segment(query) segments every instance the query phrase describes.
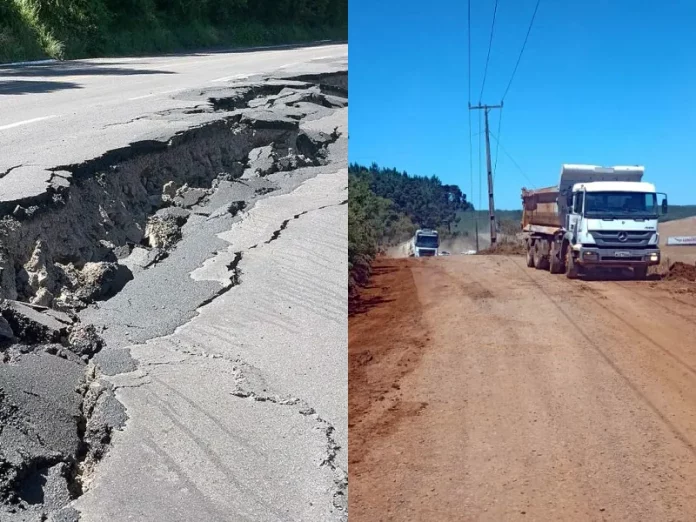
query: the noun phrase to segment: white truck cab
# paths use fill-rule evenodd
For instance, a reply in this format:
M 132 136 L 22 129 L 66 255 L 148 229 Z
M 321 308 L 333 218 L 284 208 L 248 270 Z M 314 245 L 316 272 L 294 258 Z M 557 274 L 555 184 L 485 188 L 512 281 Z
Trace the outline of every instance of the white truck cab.
M 419 229 L 416 232 L 409 246 L 409 254 L 414 257 L 439 256 L 439 236 L 437 230 L 425 229 Z
M 563 164 L 558 186 L 532 190 L 522 189 L 523 209 L 522 228 L 526 235 L 528 267 L 547 268 L 553 273 L 565 272 L 568 277 L 575 277 L 587 269 L 602 268 L 631 268 L 638 279 L 645 278 L 649 266 L 660 263 L 658 224 L 659 215 L 667 213 L 667 196 L 656 192 L 654 184 L 642 181 L 644 166 L 625 166 L 605 167 L 593 165 Z
M 565 215 L 566 237 L 574 252 L 573 260 L 580 266 L 631 266 L 639 278 L 644 277 L 648 266 L 658 264 L 660 260 L 658 222 L 659 214 L 668 212 L 666 194 L 660 206 L 654 184 L 641 181 L 643 173 L 643 167 L 614 167 L 612 174 L 624 179 L 608 181 L 592 181 L 573 183 L 571 192 L 567 193 L 567 211 Z M 593 172 L 601 177 L 604 169 L 593 167 Z
M 573 205 L 566 216 L 568 232 L 571 244 L 577 253 L 578 264 L 626 264 L 635 265 L 641 273 L 649 266 L 660 263 L 659 236 L 657 229 L 657 222 L 659 215 L 655 187 L 652 183 L 623 181 L 596 181 L 588 183 L 578 183 L 573 186 Z

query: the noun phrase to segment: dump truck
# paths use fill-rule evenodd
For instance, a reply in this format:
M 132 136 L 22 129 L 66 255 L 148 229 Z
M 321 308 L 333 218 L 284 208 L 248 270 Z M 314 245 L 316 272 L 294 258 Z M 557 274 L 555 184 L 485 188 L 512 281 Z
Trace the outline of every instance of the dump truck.
M 409 255 L 413 257 L 438 256 L 439 247 L 439 236 L 437 230 L 425 229 L 420 229 L 416 231 L 409 245 Z
M 659 215 L 668 213 L 667 195 L 656 191 L 654 184 L 642 181 L 645 168 L 641 166 L 626 166 L 604 167 L 592 165 L 564 164 L 561 169 L 559 185 L 533 190 L 522 189 L 523 216 L 521 225 L 525 241 L 527 267 L 548 270 L 552 273 L 564 273 L 571 279 L 597 269 L 632 269 L 635 279 L 646 279 L 649 266 L 660 264 L 658 224 Z

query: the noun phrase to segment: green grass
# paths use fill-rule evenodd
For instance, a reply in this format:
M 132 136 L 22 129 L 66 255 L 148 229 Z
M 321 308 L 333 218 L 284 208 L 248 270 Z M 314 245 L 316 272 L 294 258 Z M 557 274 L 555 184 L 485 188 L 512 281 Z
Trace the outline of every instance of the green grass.
M 171 0 L 167 3 L 150 0 L 0 0 L 0 63 L 51 58 L 61 59 L 152 54 L 211 48 L 230 48 L 263 45 L 304 43 L 319 40 L 347 40 L 347 0 L 256 0 L 249 2 L 238 0 Z
M 42 45 L 40 35 L 36 28 L 31 24 L 13 1 L 0 0 L 0 62 L 27 60 L 41 58 L 45 58 L 47 55 Z

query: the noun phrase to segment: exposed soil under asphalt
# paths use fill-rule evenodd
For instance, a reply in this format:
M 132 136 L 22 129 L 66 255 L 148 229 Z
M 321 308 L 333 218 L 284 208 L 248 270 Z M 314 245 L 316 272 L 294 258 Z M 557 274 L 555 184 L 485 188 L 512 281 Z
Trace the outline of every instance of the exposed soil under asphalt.
M 687 280 L 625 281 L 576 281 L 525 267 L 524 257 L 500 255 L 410 259 L 377 259 L 371 280 L 349 317 L 350 522 L 374 521 L 469 520 L 485 521 L 556 520 L 690 521 L 696 511 L 696 300 L 695 284 Z
M 204 120 L 192 120 L 188 130 L 139 141 L 79 164 L 53 166 L 46 190 L 0 201 L 0 521 L 57 520 L 74 522 L 80 514 L 69 504 L 87 491 L 100 461 L 109 450 L 114 432 L 123 428 L 129 416 L 104 377 L 137 369 L 125 346 L 170 333 L 196 315 L 196 310 L 241 283 L 237 266 L 243 254 L 236 252 L 221 281 L 194 281 L 189 274 L 227 244 L 216 236 L 239 222 L 261 198 L 292 191 L 332 161 L 329 150 L 340 138 L 338 127 L 317 129 L 316 124 L 347 108 L 347 71 L 275 80 L 271 79 L 179 93 L 202 103 L 198 107 L 147 115 L 151 118 L 205 115 Z M 341 475 L 332 498 L 343 498 L 345 486 Z M 122 295 L 128 284 L 128 299 L 121 307 L 112 298 Z M 345 517 L 344 505 L 334 500 L 336 517 Z M 278 239 L 289 220 L 271 235 L 269 242 Z

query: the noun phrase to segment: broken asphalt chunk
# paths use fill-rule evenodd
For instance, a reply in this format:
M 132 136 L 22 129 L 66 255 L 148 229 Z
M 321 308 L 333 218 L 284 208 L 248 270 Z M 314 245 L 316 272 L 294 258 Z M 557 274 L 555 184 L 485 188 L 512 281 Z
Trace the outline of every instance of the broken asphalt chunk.
M 73 322 L 70 316 L 61 312 L 36 307 L 17 301 L 3 299 L 0 303 L 0 314 L 9 325 L 14 335 L 23 341 L 30 344 L 42 342 L 60 342 L 67 334 L 69 328 Z
M 0 343 L 10 340 L 14 339 L 14 334 L 12 329 L 8 321 L 4 317 L 0 316 Z

